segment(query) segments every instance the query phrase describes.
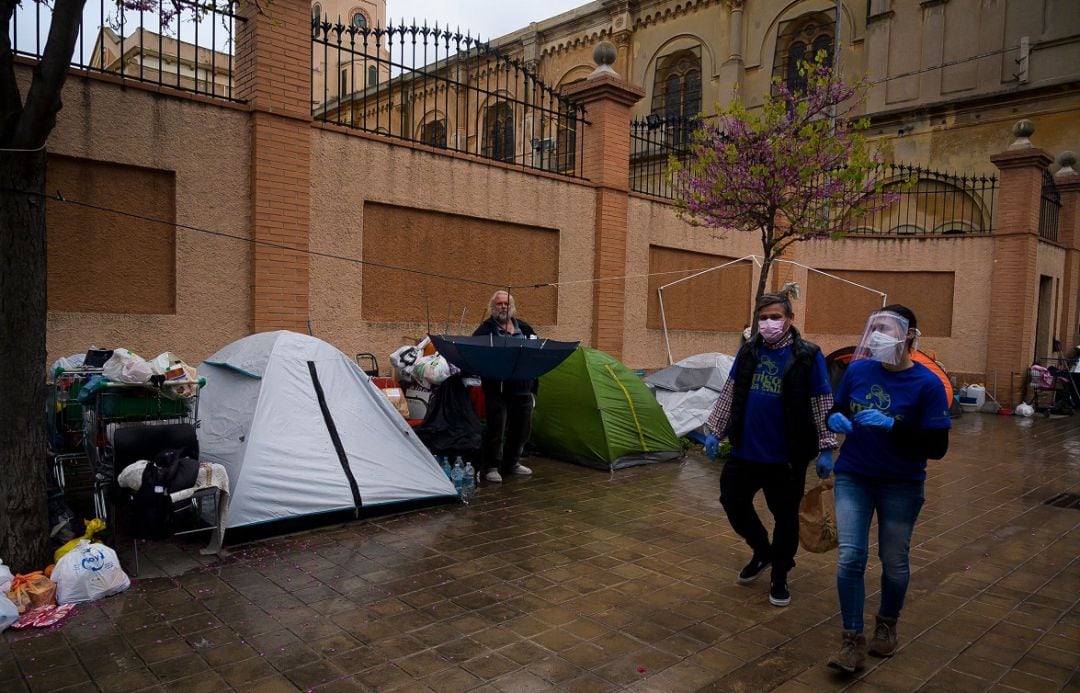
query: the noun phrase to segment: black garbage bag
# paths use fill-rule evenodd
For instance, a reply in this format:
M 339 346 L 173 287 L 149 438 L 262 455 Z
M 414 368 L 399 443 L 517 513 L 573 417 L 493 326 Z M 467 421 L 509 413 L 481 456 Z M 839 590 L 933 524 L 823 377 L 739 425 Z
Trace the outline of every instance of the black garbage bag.
M 432 453 L 438 455 L 464 454 L 480 450 L 482 439 L 482 425 L 474 410 L 469 396 L 460 374 L 451 377 L 438 386 L 430 398 L 426 415 L 423 421 L 414 431 Z

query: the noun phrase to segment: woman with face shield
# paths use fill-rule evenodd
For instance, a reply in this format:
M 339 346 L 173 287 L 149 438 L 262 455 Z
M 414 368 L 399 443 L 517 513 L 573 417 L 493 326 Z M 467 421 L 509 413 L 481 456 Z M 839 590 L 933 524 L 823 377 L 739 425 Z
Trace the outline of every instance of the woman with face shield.
M 837 585 L 843 620 L 842 648 L 829 662 L 830 666 L 851 673 L 864 666 L 866 652 L 883 658 L 893 655 L 897 645 L 896 627 L 909 581 L 909 545 L 916 519 L 923 504 L 927 459 L 942 459 L 948 448 L 949 406 L 942 383 L 934 373 L 911 358 L 919 334 L 914 313 L 903 305 L 892 305 L 870 315 L 863 336 L 835 394 L 835 403 L 828 420 L 829 429 L 846 436 L 835 466 L 836 519 L 839 538 Z M 867 563 L 871 518 L 877 514 L 878 544 L 882 568 L 880 605 L 869 649 L 863 632 L 864 576 Z

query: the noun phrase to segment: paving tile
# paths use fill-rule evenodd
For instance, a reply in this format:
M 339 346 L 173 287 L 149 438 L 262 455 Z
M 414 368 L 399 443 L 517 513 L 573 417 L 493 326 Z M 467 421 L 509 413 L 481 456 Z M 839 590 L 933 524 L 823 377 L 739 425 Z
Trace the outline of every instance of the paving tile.
M 607 474 L 541 458 L 531 460 L 538 474 L 529 483 L 482 487 L 475 502 L 339 525 L 237 547 L 222 561 L 197 557 L 198 543 L 141 544 L 144 576 L 123 594 L 84 607 L 56 632 L 0 634 L 0 689 L 138 690 L 307 690 L 499 691 L 561 688 L 568 691 L 805 690 L 1049 690 L 1078 688 L 1080 621 L 1075 605 L 1075 556 L 1080 554 L 1080 512 L 1038 505 L 1049 494 L 1080 487 L 1080 471 L 1064 462 L 1080 443 L 1080 429 L 1070 420 L 1028 420 L 970 415 L 955 420 L 946 463 L 931 465 L 926 505 L 912 541 L 912 581 L 900 628 L 901 650 L 890 661 L 872 660 L 860 676 L 844 679 L 822 664 L 837 646 L 840 629 L 835 591 L 835 555 L 800 554 L 792 579 L 793 604 L 784 610 L 769 606 L 763 584 L 745 588 L 733 582 L 748 553 L 729 526 L 717 500 L 720 467 L 692 452 L 681 465 L 649 465 Z M 874 554 L 866 571 L 868 617 L 879 604 L 880 567 Z M 1016 466 L 1018 456 L 1040 463 Z

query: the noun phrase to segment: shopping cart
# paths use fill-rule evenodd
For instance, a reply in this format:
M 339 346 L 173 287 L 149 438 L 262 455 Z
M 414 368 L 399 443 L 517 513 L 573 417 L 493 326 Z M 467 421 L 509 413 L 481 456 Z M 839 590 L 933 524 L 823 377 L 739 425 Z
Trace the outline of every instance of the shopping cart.
M 117 429 L 127 427 L 187 423 L 198 426 L 198 409 L 200 392 L 206 379 L 169 380 L 151 384 L 133 384 L 113 382 L 101 383 L 85 401 L 82 408 L 83 422 L 82 434 L 84 450 L 93 476 L 93 502 L 96 516 L 107 521 L 109 501 L 116 482 L 114 435 Z

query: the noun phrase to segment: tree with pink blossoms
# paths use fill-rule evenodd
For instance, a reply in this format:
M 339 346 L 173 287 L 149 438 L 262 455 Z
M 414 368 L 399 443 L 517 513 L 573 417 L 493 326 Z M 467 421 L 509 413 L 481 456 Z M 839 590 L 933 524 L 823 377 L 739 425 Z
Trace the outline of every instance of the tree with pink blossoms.
M 848 222 L 893 202 L 892 196 L 882 193 L 881 181 L 873 182 L 871 174 L 878 163 L 861 132 L 868 126 L 868 120 L 851 118 L 863 92 L 860 85 L 846 85 L 824 62 L 824 52 L 812 63 L 804 63 L 800 70 L 806 85 L 795 93 L 779 80 L 774 82 L 774 94 L 760 108 L 749 110 L 736 95 L 729 106 L 717 109 L 715 118 L 704 121 L 694 134 L 691 159 L 683 165 L 673 161 L 671 171 L 680 217 L 696 226 L 760 234 L 763 261 L 755 299 L 765 293 L 771 264 L 794 242 L 841 236 Z

